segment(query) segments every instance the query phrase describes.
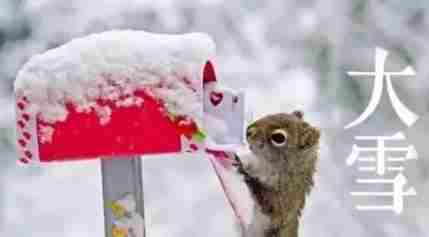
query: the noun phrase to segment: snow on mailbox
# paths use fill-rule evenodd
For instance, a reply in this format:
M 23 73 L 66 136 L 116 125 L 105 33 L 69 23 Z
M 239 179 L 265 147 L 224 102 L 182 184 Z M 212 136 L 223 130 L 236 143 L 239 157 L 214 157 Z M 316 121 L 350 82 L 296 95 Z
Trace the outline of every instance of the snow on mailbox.
M 180 152 L 197 152 L 208 156 L 239 219 L 240 215 L 224 184 L 227 180 L 224 163 L 234 148 L 239 146 L 243 139 L 244 117 L 244 94 L 218 86 L 212 61 L 215 53 L 215 45 L 208 35 L 197 33 L 174 35 L 156 34 L 130 30 L 105 32 L 77 39 L 57 48 L 31 58 L 18 73 L 15 83 L 17 126 L 17 144 L 20 163 L 42 163 L 101 158 L 105 212 L 106 236 L 144 237 L 144 218 L 142 181 L 140 155 Z
M 203 91 L 202 87 L 204 66 L 214 53 L 215 46 L 211 39 L 204 34 L 164 35 L 135 31 L 114 31 L 93 35 L 72 41 L 58 48 L 34 57 L 20 70 L 15 83 L 19 153 L 21 162 L 26 163 L 33 161 L 45 162 L 71 160 L 120 155 L 149 154 L 181 151 L 198 148 L 205 136 L 203 128 Z

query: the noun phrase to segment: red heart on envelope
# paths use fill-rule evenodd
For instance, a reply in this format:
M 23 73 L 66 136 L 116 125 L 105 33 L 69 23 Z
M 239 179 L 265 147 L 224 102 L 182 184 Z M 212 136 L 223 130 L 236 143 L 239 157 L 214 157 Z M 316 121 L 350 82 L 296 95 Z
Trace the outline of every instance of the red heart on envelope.
M 210 100 L 213 105 L 216 106 L 220 104 L 223 98 L 223 94 L 222 92 L 218 92 L 212 91 L 210 94 Z

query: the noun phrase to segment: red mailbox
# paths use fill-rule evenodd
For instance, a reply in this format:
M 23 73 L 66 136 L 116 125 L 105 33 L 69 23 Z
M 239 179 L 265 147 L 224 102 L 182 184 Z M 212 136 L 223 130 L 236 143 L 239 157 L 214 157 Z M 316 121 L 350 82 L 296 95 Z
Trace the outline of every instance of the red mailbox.
M 84 159 L 112 156 L 124 156 L 176 152 L 187 150 L 195 150 L 200 147 L 205 136 L 202 120 L 203 116 L 203 82 L 204 68 L 214 50 L 213 42 L 206 36 L 201 34 L 190 34 L 178 36 L 150 34 L 145 32 L 127 31 L 103 33 L 75 40 L 63 46 L 33 58 L 19 72 L 16 82 L 18 142 L 20 161 L 26 163 L 33 161 L 45 162 Z M 208 63 L 209 69 L 214 76 L 213 67 Z

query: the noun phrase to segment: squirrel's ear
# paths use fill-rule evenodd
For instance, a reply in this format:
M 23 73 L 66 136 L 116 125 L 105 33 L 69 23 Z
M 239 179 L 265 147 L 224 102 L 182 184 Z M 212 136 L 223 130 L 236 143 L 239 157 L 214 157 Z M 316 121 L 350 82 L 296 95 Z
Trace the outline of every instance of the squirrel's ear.
M 299 110 L 295 110 L 294 112 L 293 110 L 293 116 L 294 114 L 297 118 L 302 119 L 303 119 L 304 113 L 303 112 Z

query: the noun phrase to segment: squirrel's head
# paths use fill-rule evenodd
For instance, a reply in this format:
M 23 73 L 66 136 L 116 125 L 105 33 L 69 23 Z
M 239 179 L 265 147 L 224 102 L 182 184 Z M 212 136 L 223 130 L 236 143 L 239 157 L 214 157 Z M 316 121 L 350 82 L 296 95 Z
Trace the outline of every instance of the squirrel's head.
M 285 113 L 275 114 L 266 116 L 254 122 L 248 126 L 246 133 L 247 140 L 249 144 L 251 151 L 258 156 L 262 156 L 268 159 L 279 159 L 276 157 L 285 157 L 285 154 L 303 152 L 319 144 L 320 133 L 318 129 L 305 122 L 301 111 L 295 111 L 291 114 Z

